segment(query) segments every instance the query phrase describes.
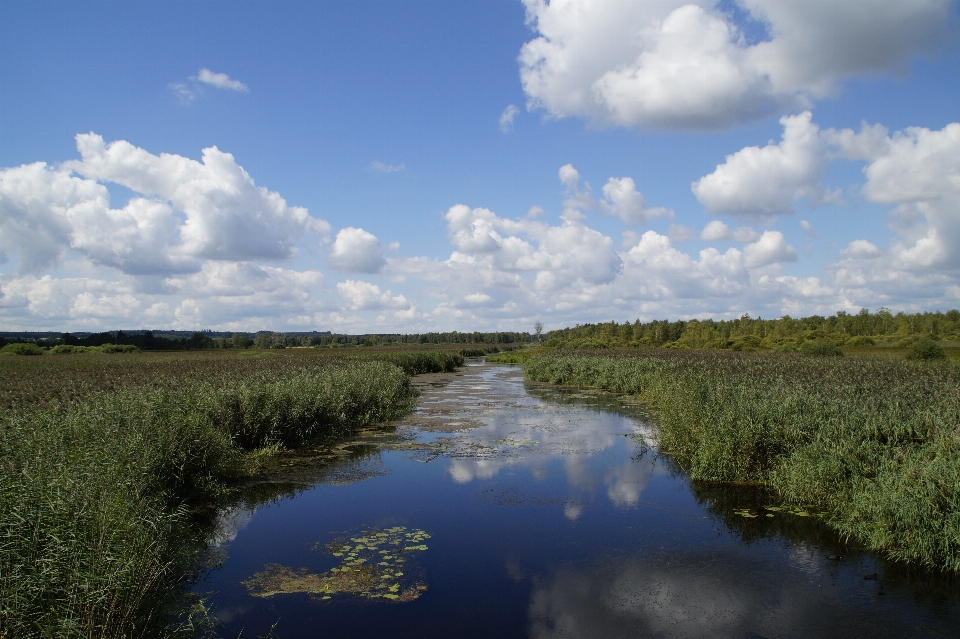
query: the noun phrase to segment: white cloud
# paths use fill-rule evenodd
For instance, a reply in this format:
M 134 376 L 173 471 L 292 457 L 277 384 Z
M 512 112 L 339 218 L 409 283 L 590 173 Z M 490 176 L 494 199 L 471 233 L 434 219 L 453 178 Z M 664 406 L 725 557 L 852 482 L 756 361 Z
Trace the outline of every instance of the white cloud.
M 726 224 L 719 220 L 715 220 L 708 223 L 700 233 L 700 238 L 707 241 L 734 241 L 742 243 L 746 243 L 753 242 L 760 238 L 760 234 L 750 227 L 741 227 L 735 230 L 729 229 Z
M 519 108 L 511 103 L 504 109 L 499 118 L 499 129 L 504 133 L 512 132 L 514 119 L 519 112 Z
M 558 171 L 558 176 L 562 184 L 564 184 L 569 189 L 576 189 L 580 178 L 579 172 L 570 164 L 565 164 Z
M 238 80 L 232 79 L 225 73 L 215 73 L 206 68 L 201 68 L 198 72 L 197 76 L 191 78 L 205 84 L 213 86 L 219 89 L 223 89 L 241 92 L 249 92 L 248 87 Z
M 369 168 L 374 171 L 388 174 L 403 171 L 405 168 L 405 164 L 391 165 L 376 160 L 369 163 Z
M 288 258 L 294 254 L 296 241 L 306 232 L 323 233 L 330 231 L 325 221 L 310 217 L 305 208 L 289 206 L 279 194 L 257 186 L 247 172 L 236 163 L 233 156 L 214 147 L 203 149 L 201 162 L 173 154 L 154 155 L 123 140 L 105 144 L 101 136 L 91 133 L 77 135 L 77 145 L 82 161 L 67 162 L 63 166 L 91 180 L 117 183 L 145 196 L 168 203 L 185 218 L 178 228 L 180 253 L 194 258 L 236 260 Z
M 910 128 L 889 138 L 887 153 L 873 160 L 864 170 L 867 180 L 861 192 L 871 201 L 898 205 L 895 213 L 903 221 L 898 227 L 906 242 L 899 248 L 899 261 L 904 267 L 915 269 L 938 268 L 960 268 L 960 123 L 951 123 L 938 132 L 923 128 Z
M 72 231 L 67 214 L 73 209 L 93 206 L 102 209 L 109 197 L 106 188 L 92 181 L 75 178 L 65 171 L 52 169 L 42 162 L 0 170 L 0 249 L 8 254 L 20 256 L 19 269 L 21 273 L 39 273 L 55 263 L 69 244 Z
M 846 249 L 842 251 L 843 256 L 858 259 L 875 259 L 881 257 L 882 253 L 880 249 L 870 242 L 866 240 L 856 240 L 849 243 Z
M 169 83 L 168 87 L 178 100 L 185 106 L 190 104 L 195 100 L 198 95 L 198 91 L 197 87 L 189 85 L 185 83 Z
M 695 230 L 686 226 L 679 224 L 671 224 L 668 229 L 668 236 L 673 243 L 681 243 L 693 238 L 696 234 Z
M 238 80 L 232 79 L 226 74 L 213 72 L 206 68 L 201 68 L 197 75 L 188 77 L 188 82 L 177 82 L 168 84 L 168 87 L 181 103 L 186 106 L 195 101 L 202 93 L 202 85 L 206 84 L 215 88 L 240 92 L 249 92 L 248 87 Z
M 825 152 L 826 147 L 819 134 L 819 128 L 811 122 L 812 116 L 809 111 L 795 116 L 784 116 L 780 121 L 784 128 L 783 139 L 778 145 L 770 144 L 765 147 L 747 147 L 727 157 L 725 163 L 717 166 L 714 172 L 693 183 L 691 187 L 698 200 L 710 211 L 742 218 L 760 220 L 794 212 L 794 199 L 807 197 L 814 201 L 822 201 L 826 196 L 820 182 L 829 166 Z
M 869 210 L 858 211 L 865 235 L 846 239 L 836 261 L 818 275 L 793 276 L 787 269 L 799 256 L 781 231 L 712 221 L 699 232 L 675 223 L 667 233 L 624 228 L 620 245 L 588 223 L 584 212 L 610 214 L 638 224 L 651 215 L 634 181 L 625 177 L 609 179 L 598 201 L 572 164 L 559 169 L 565 210 L 562 221 L 548 221 L 540 207 L 512 220 L 483 207 L 451 206 L 445 215 L 451 251 L 445 259 L 397 256 L 386 261 L 378 238 L 364 229 L 342 228 L 330 248 L 330 265 L 349 273 L 384 273 L 393 291 L 355 278 L 327 286 L 323 274 L 304 265 L 295 270 L 261 263 L 311 248 L 330 227 L 256 184 L 229 155 L 207 149 L 201 162 L 173 155 L 153 155 L 124 142 L 107 145 L 97 136 L 78 136 L 83 160 L 52 166 L 40 163 L 0 170 L 0 251 L 10 259 L 0 270 L 0 321 L 9 328 L 92 330 L 140 326 L 237 330 L 450 330 L 521 329 L 540 319 L 556 326 L 628 318 L 731 317 L 746 311 L 763 316 L 824 314 L 882 305 L 909 311 L 960 305 L 960 123 L 937 130 L 913 128 L 891 134 L 881 125 L 863 125 L 857 130 L 818 130 L 805 115 L 785 118 L 784 126 L 802 129 L 813 152 L 800 153 L 785 140 L 767 148 L 781 183 L 774 191 L 782 204 L 824 187 L 797 166 L 829 167 L 830 162 L 855 161 L 864 166 L 864 185 L 849 194 L 888 207 L 894 239 L 881 245 Z M 723 167 L 744 189 L 755 181 L 736 152 Z M 122 184 L 135 192 L 127 203 L 112 209 L 106 182 Z M 700 251 L 682 251 L 679 243 L 696 235 L 708 245 Z M 816 229 L 799 221 L 809 240 Z M 713 243 L 733 242 L 735 246 L 719 250 Z M 303 251 L 303 260 L 318 259 L 315 252 Z
M 401 310 L 410 309 L 411 305 L 403 295 L 393 296 L 390 290 L 382 292 L 378 286 L 364 281 L 347 280 L 337 284 L 338 293 L 348 304 L 350 310 L 373 310 L 396 309 Z
M 635 181 L 631 177 L 609 178 L 602 190 L 604 198 L 598 202 L 593 197 L 589 183 L 580 186 L 580 174 L 570 163 L 559 168 L 558 175 L 567 192 L 562 216 L 564 220 L 573 222 L 582 221 L 586 217 L 582 211 L 598 210 L 601 214 L 612 217 L 618 217 L 627 224 L 644 225 L 653 217 L 666 217 L 672 219 L 674 214 L 672 210 L 662 207 L 648 207 L 645 198 L 636 188 Z
M 643 195 L 636 190 L 636 186 L 632 178 L 624 177 L 620 178 L 610 178 L 603 188 L 604 199 L 599 204 L 601 212 L 606 215 L 619 217 L 626 223 L 645 225 L 651 218 L 661 217 L 673 218 L 673 211 L 663 207 L 648 207 Z
M 528 97 L 528 108 L 541 108 L 553 117 L 584 117 L 596 124 L 666 128 L 720 128 L 765 117 L 781 109 L 808 105 L 812 100 L 834 93 L 842 80 L 860 74 L 901 68 L 914 55 L 935 50 L 950 34 L 952 0 L 876 0 L 872 2 L 794 2 L 787 0 L 744 0 L 737 4 L 767 28 L 767 40 L 749 43 L 732 17 L 714 0 L 662 0 L 642 2 L 631 0 L 524 0 L 528 22 L 540 35 L 523 45 L 519 57 L 521 82 Z
M 778 231 L 765 231 L 760 238 L 744 247 L 744 265 L 748 268 L 757 268 L 780 262 L 788 262 L 797 261 L 798 257 L 795 249 L 787 243 L 782 233 Z
M 803 228 L 806 233 L 808 238 L 814 238 L 819 237 L 819 233 L 808 220 L 800 220 L 799 223 L 800 227 Z
M 377 273 L 381 271 L 386 263 L 379 240 L 372 234 L 360 228 L 348 227 L 339 231 L 333 244 L 327 261 L 337 270 L 348 273 Z

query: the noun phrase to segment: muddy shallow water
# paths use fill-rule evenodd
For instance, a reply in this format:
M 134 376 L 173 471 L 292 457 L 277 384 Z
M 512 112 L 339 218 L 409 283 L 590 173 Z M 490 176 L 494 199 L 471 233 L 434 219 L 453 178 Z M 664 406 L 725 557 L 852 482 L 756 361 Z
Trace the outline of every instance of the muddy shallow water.
M 642 411 L 611 395 L 524 383 L 519 368 L 474 363 L 455 374 L 419 377 L 422 395 L 417 410 L 401 422 L 319 450 L 284 456 L 269 480 L 247 486 L 244 503 L 224 509 L 210 544 L 219 564 L 195 587 L 217 611 L 223 636 L 259 636 L 274 626 L 278 637 L 905 637 L 960 636 L 960 586 L 955 579 L 890 565 L 841 542 L 811 511 L 782 508 L 776 497 L 756 488 L 693 484 L 669 459 L 653 451 Z

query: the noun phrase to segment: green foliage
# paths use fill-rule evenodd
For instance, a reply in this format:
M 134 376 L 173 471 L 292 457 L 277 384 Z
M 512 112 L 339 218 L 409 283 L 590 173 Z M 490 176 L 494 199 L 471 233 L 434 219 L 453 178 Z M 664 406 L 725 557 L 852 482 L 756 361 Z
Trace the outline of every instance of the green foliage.
M 763 482 L 776 488 L 787 500 L 830 512 L 829 523 L 842 535 L 852 537 L 890 557 L 960 573 L 960 383 L 960 368 L 946 363 L 917 364 L 901 360 L 851 357 L 814 358 L 787 354 L 647 350 L 598 353 L 557 352 L 533 357 L 524 366 L 529 379 L 562 384 L 597 387 L 635 395 L 656 410 L 658 446 L 677 460 L 695 480 Z
M 806 355 L 827 356 L 843 356 L 843 352 L 840 347 L 833 343 L 828 341 L 816 341 L 805 344 L 800 350 L 801 353 Z
M 960 339 L 960 311 L 909 314 L 901 313 L 893 314 L 887 309 L 880 308 L 875 314 L 865 310 L 853 315 L 843 312 L 828 317 L 814 316 L 799 318 L 784 316 L 778 319 L 752 318 L 746 314 L 734 320 L 705 320 L 636 322 L 588 324 L 552 331 L 547 336 L 546 346 L 573 348 L 643 348 L 712 349 L 742 351 L 771 350 L 778 352 L 795 352 L 812 342 L 830 342 L 839 347 L 892 346 L 909 346 L 915 337 L 924 336 L 935 340 Z
M 52 347 L 47 353 L 56 355 L 92 353 L 106 354 L 127 353 L 139 353 L 140 349 L 135 346 L 127 344 L 120 345 L 107 343 L 100 346 L 76 346 L 63 344 Z
M 926 338 L 921 338 L 910 345 L 905 358 L 912 360 L 928 360 L 945 359 L 946 355 L 944 350 L 941 345 L 934 341 Z
M 390 362 L 400 368 L 408 375 L 415 375 L 429 373 L 452 372 L 464 364 L 464 356 L 458 351 L 452 351 L 430 350 L 431 351 L 402 351 L 384 352 L 363 356 L 364 359 L 374 359 L 378 361 Z
M 42 355 L 44 351 L 34 343 L 12 343 L 5 346 L 0 350 L 0 354 L 5 355 L 22 355 L 26 356 L 37 355 Z
M 399 366 L 375 358 L 287 357 L 285 351 L 261 357 L 179 358 L 137 355 L 127 357 L 41 358 L 41 365 L 0 369 L 6 387 L 23 380 L 41 385 L 55 378 L 49 371 L 67 372 L 63 395 L 71 401 L 29 404 L 18 402 L 3 414 L 0 429 L 0 637 L 116 637 L 165 635 L 163 601 L 178 593 L 203 547 L 203 534 L 195 519 L 199 508 L 237 476 L 247 452 L 268 447 L 296 446 L 362 426 L 396 418 L 410 408 L 413 398 L 409 378 Z M 458 354 L 419 354 L 400 362 L 409 369 L 446 367 L 463 360 Z M 141 377 L 125 374 L 142 369 Z M 129 376 L 137 383 L 123 386 Z
M 487 356 L 486 361 L 492 363 L 524 363 L 532 357 L 536 355 L 548 352 L 553 349 L 543 348 L 526 348 L 528 349 L 518 350 Z

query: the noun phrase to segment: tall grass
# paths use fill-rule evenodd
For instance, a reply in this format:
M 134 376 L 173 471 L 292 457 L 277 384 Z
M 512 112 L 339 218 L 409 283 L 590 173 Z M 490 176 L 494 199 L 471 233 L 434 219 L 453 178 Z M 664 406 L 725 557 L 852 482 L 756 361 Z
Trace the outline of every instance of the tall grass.
M 635 395 L 655 409 L 658 444 L 697 480 L 762 482 L 776 488 L 786 500 L 830 511 L 829 524 L 841 533 L 896 560 L 913 562 L 960 573 L 960 368 L 951 364 L 854 357 L 843 358 L 761 353 L 647 351 L 638 353 L 610 352 L 604 354 L 560 352 L 531 358 L 524 371 L 531 380 L 602 388 Z
M 0 637 L 128 637 L 169 635 L 163 604 L 182 587 L 204 534 L 195 517 L 197 507 L 223 490 L 226 483 L 243 471 L 246 452 L 268 446 L 297 446 L 364 425 L 396 418 L 409 409 L 413 399 L 407 371 L 455 366 L 458 356 L 415 356 L 386 361 L 330 359 L 280 374 L 269 368 L 207 379 L 167 377 L 165 384 L 79 392 L 73 401 L 6 411 L 0 433 Z

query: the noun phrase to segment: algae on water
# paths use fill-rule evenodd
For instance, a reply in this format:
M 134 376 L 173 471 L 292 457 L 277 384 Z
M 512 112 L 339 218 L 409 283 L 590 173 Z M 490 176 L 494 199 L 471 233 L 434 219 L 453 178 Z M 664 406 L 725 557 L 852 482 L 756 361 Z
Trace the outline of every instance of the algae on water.
M 243 582 L 252 596 L 266 598 L 281 594 L 306 593 L 325 600 L 337 594 L 349 594 L 369 598 L 402 602 L 416 600 L 427 588 L 425 584 L 405 579 L 404 566 L 414 553 L 428 550 L 427 544 L 422 543 L 431 536 L 423 530 L 397 526 L 392 528 L 363 530 L 358 536 L 336 539 L 323 546 L 331 555 L 340 559 L 340 564 L 324 573 L 316 573 L 307 568 L 294 569 L 277 564 L 269 564 L 260 572 Z M 319 543 L 314 546 L 315 551 L 321 548 Z

